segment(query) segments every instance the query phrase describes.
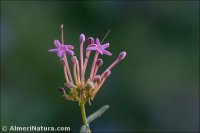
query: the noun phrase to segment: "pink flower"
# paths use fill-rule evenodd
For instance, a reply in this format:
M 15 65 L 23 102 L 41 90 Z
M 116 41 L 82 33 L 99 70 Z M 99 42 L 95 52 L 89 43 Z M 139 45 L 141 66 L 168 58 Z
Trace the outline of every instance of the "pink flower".
M 64 45 L 64 36 L 63 25 L 61 25 L 61 42 L 60 44 L 59 40 L 54 40 L 55 49 L 51 49 L 48 51 L 53 52 L 57 52 L 57 56 L 62 59 L 60 60 L 63 65 L 64 74 L 66 82 L 64 87 L 69 89 L 65 94 L 65 90 L 61 87 L 60 90 L 64 95 L 67 100 L 78 101 L 80 105 L 80 103 L 86 103 L 88 100 L 89 104 L 91 99 L 93 100 L 96 94 L 97 94 L 101 87 L 110 75 L 113 67 L 114 67 L 126 57 L 126 53 L 125 51 L 121 52 L 111 65 L 106 68 L 103 72 L 99 71 L 100 70 L 102 65 L 103 65 L 103 60 L 99 58 L 98 59 L 99 54 L 104 55 L 104 54 L 110 56 L 113 54 L 105 49 L 109 48 L 109 43 L 101 44 L 109 32 L 110 31 L 110 29 L 102 40 L 102 42 L 101 43 L 97 37 L 95 42 L 92 37 L 87 38 L 88 45 L 85 53 L 84 50 L 84 44 L 86 40 L 85 34 L 81 34 L 79 38 L 80 44 L 80 49 L 79 60 L 76 55 L 75 57 L 74 54 L 74 50 L 73 52 L 74 47 L 71 45 Z M 93 51 L 95 51 L 95 54 L 93 58 L 93 62 L 91 68 L 90 70 L 89 68 L 90 74 L 86 81 L 85 79 L 87 75 L 85 74 L 88 62 L 91 57 L 90 54 Z M 71 59 L 73 67 L 71 69 L 66 55 L 67 54 L 72 55 Z M 71 71 L 72 69 L 72 73 L 71 75 Z
M 49 52 L 53 52 L 53 53 L 57 52 L 57 56 L 60 58 L 62 58 L 64 53 L 67 52 L 65 53 L 73 56 L 74 54 L 74 50 L 73 52 L 74 47 L 71 45 L 63 45 L 58 41 L 60 40 L 54 40 L 54 45 L 57 47 L 54 49 L 50 49 Z
M 85 34 L 81 34 L 79 38 L 80 44 L 80 48 L 79 61 L 76 56 L 72 56 L 74 55 L 74 50 L 73 52 L 74 47 L 71 45 L 64 45 L 64 27 L 62 23 L 61 28 L 61 42 L 60 44 L 59 40 L 54 40 L 55 49 L 51 49 L 48 51 L 56 53 L 57 51 L 57 55 L 60 59 L 61 57 L 60 61 L 63 65 L 64 76 L 66 81 L 64 85 L 66 87 L 64 88 L 59 88 L 59 91 L 63 93 L 63 97 L 68 100 L 74 101 L 78 102 L 81 108 L 81 110 L 84 126 L 90 126 L 87 122 L 85 111 L 85 103 L 89 102 L 90 106 L 91 104 L 91 99 L 92 101 L 104 83 L 110 75 L 111 73 L 112 68 L 114 67 L 120 62 L 125 59 L 126 55 L 125 51 L 121 52 L 112 64 L 105 69 L 103 73 L 99 74 L 102 71 L 98 71 L 103 64 L 103 60 L 99 58 L 98 59 L 99 54 L 103 55 L 104 54 L 110 56 L 113 54 L 105 49 L 109 48 L 109 43 L 106 43 L 102 45 L 101 44 L 110 31 L 109 29 L 105 36 L 102 40 L 102 42 L 101 43 L 97 37 L 96 39 L 96 43 L 92 37 L 87 38 L 88 44 L 86 51 L 84 49 L 84 44 L 86 40 Z M 95 51 L 95 53 L 92 64 L 89 77 L 86 81 L 84 76 L 89 76 L 85 74 L 90 55 L 91 51 Z M 71 68 L 70 69 L 70 64 L 68 64 L 68 59 L 66 55 L 67 54 L 72 55 L 71 59 L 73 67 Z M 72 73 L 71 75 L 71 70 L 73 70 Z M 67 90 L 65 92 L 65 89 L 69 89 Z M 83 131 L 82 128 L 81 131 Z
M 107 49 L 109 47 L 109 43 L 108 43 L 101 45 L 101 44 L 98 38 L 96 38 L 96 44 L 91 44 L 93 45 L 88 46 L 87 50 L 89 51 L 93 51 L 92 50 L 96 51 L 102 55 L 105 54 L 109 56 L 110 56 L 113 54 L 108 51 L 104 49 Z

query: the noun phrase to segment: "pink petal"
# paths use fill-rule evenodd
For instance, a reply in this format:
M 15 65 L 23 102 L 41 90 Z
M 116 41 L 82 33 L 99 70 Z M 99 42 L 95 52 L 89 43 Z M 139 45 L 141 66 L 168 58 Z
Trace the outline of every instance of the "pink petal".
M 109 43 L 105 43 L 107 44 L 101 45 L 102 50 L 103 49 L 105 49 L 109 47 Z
M 102 50 L 103 53 L 109 56 L 110 56 L 113 54 L 111 53 L 110 52 L 106 50 Z
M 99 39 L 100 38 L 96 38 L 96 44 L 99 46 L 101 46 Z
M 98 51 L 102 56 L 103 54 L 103 52 L 102 51 L 98 49 Z
M 54 45 L 57 47 L 61 46 L 61 42 L 60 44 L 59 40 L 54 40 Z
M 63 54 L 64 51 L 60 50 L 59 50 L 57 54 L 57 56 L 61 58 Z
M 65 45 L 65 48 L 70 49 L 74 49 L 74 46 L 72 45 Z
M 87 49 L 88 51 L 97 50 L 97 47 L 95 46 L 93 47 L 88 47 Z
M 50 49 L 49 52 L 57 52 L 59 50 L 57 49 Z
M 74 51 L 73 51 L 69 49 L 68 50 L 67 48 L 66 53 L 68 53 L 68 54 L 73 56 L 74 55 Z

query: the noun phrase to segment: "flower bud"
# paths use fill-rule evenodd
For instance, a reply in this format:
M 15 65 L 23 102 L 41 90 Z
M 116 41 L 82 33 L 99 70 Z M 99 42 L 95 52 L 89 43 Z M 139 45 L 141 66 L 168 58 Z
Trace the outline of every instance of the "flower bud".
M 87 89 L 91 89 L 94 85 L 94 83 L 90 81 L 88 83 L 87 81 L 85 88 Z
M 120 61 L 124 59 L 126 56 L 126 52 L 124 51 L 120 53 L 118 57 L 118 61 L 119 59 Z
M 76 64 L 74 63 L 78 64 L 78 61 L 76 56 L 72 56 L 71 59 L 74 64 Z
M 64 25 L 62 23 L 60 29 L 63 30 L 64 29 Z
M 98 59 L 96 62 L 96 64 L 99 68 L 103 63 L 103 60 L 102 59 Z
M 61 58 L 60 61 L 63 65 L 65 65 L 64 58 Z
M 94 82 L 95 81 L 98 83 L 96 84 L 100 84 L 101 80 L 101 76 L 100 75 L 96 75 L 94 78 Z
M 80 42 L 85 42 L 85 36 L 86 35 L 82 34 L 80 36 Z
M 107 78 L 111 73 L 111 71 L 110 70 L 106 70 L 103 76 L 105 78 Z
M 76 88 L 76 87 L 73 83 L 69 82 L 68 82 L 64 84 L 66 88 Z
M 89 45 L 92 44 L 94 44 L 95 43 L 93 38 L 91 37 L 90 36 L 87 40 Z
M 61 93 L 65 93 L 65 89 L 61 87 L 60 86 L 59 90 Z

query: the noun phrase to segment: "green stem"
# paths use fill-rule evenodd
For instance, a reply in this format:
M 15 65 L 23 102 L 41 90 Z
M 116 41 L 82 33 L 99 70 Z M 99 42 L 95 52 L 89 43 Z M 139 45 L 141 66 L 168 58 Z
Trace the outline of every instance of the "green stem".
M 86 115 L 85 110 L 85 103 L 83 102 L 82 101 L 80 105 L 82 117 L 83 123 L 85 126 L 88 126 Z
M 83 101 L 81 101 L 80 105 L 82 117 L 83 123 L 83 125 L 81 129 L 80 133 L 91 133 L 88 122 L 87 121 L 85 110 L 85 102 Z

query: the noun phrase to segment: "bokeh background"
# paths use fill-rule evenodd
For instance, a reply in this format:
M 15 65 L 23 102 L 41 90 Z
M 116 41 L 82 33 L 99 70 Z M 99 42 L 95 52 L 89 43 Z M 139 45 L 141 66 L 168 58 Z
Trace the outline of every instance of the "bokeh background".
M 61 98 L 58 88 L 64 84 L 63 69 L 56 55 L 48 52 L 49 49 L 54 47 L 53 40 L 60 37 L 60 25 L 64 23 L 65 29 L 65 42 L 74 45 L 76 54 L 79 55 L 78 51 L 79 47 L 79 36 L 82 32 L 88 37 L 99 37 L 101 40 L 109 28 L 111 31 L 105 41 L 110 43 L 110 51 L 114 54 L 111 57 L 101 56 L 104 60 L 104 67 L 100 70 L 102 71 L 115 59 L 121 51 L 127 51 L 127 57 L 116 67 L 112 71 L 112 73 L 92 103 L 92 106 L 87 105 L 86 110 L 88 115 L 94 112 L 102 106 L 106 104 L 110 105 L 110 109 L 93 123 L 90 125 L 92 131 L 111 132 L 136 132 L 140 131 L 147 132 L 195 132 L 199 131 L 199 1 L 193 1 L 120 1 L 116 2 L 112 1 L 88 1 L 84 2 L 62 1 L 48 1 L 44 2 L 34 1 L 22 2 L 24 1 L 1 1 L 1 125 L 6 125 L 27 126 L 32 125 L 41 126 L 70 126 L 72 131 L 79 131 L 82 123 L 79 106 L 74 102 L 70 102 Z

